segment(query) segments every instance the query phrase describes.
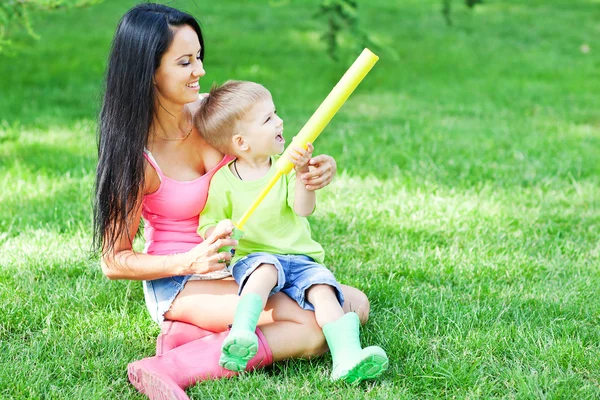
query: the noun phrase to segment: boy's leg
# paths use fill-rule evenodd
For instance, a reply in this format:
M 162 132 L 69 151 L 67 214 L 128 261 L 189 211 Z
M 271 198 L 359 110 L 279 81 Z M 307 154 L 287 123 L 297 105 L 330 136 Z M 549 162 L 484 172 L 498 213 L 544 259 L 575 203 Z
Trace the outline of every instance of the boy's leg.
M 333 275 L 329 270 L 319 264 L 309 265 L 299 260 L 296 270 L 288 283 L 290 288 L 283 291 L 291 293 L 304 309 L 314 308 L 318 324 L 321 326 L 332 355 L 333 363 L 331 378 L 335 380 L 342 380 L 353 382 L 376 378 L 386 370 L 388 365 L 388 359 L 384 350 L 377 346 L 373 346 L 362 349 L 360 342 L 360 323 L 358 315 L 353 312 L 345 314 L 342 307 L 343 301 L 340 287 Z
M 332 286 L 325 284 L 317 284 L 310 287 L 306 292 L 306 299 L 314 306 L 315 315 L 318 325 L 322 327 L 326 324 L 339 319 L 344 316 L 344 311 L 337 297 L 334 289 Z
M 268 298 L 280 280 L 279 271 L 275 264 L 263 263 L 262 260 L 271 260 L 266 256 L 250 256 L 246 260 L 237 263 L 233 270 L 233 275 L 240 284 L 240 298 L 230 333 L 223 343 L 221 357 L 218 364 L 229 370 L 239 372 L 244 370 L 249 360 L 255 355 L 258 348 L 258 339 L 254 332 L 260 315 L 264 308 Z
M 278 282 L 278 270 L 276 266 L 272 264 L 260 264 L 251 274 L 247 279 L 241 290 L 240 295 L 242 297 L 249 294 L 256 294 L 260 296 L 262 307 L 263 309 L 274 287 L 276 287 Z
M 369 379 L 373 379 L 381 375 L 388 368 L 388 358 L 384 350 L 377 346 L 372 346 L 362 349 L 360 341 L 360 323 L 358 315 L 353 312 L 349 312 L 337 320 L 326 324 L 322 328 L 332 355 L 333 365 L 331 376 L 331 380 L 344 380 L 351 383 Z

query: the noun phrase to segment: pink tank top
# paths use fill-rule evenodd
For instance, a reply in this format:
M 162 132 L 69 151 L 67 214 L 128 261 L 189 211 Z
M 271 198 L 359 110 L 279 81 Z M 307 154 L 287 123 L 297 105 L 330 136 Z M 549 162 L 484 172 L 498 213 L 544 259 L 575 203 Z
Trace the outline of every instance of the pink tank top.
M 143 196 L 142 207 L 142 216 L 144 220 L 144 236 L 146 241 L 145 252 L 149 254 L 174 254 L 188 251 L 203 240 L 197 233 L 199 215 L 206 203 L 210 180 L 216 171 L 233 159 L 229 156 L 225 156 L 218 165 L 197 179 L 182 182 L 174 180 L 164 175 L 151 153 L 145 149 L 144 156 L 156 171 L 161 181 L 158 189 L 154 193 Z

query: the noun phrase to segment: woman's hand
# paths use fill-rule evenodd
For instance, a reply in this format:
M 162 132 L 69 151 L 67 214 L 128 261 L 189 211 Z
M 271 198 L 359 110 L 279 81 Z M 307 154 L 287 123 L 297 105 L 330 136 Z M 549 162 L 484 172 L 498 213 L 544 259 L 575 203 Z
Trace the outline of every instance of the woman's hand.
M 332 180 L 336 173 L 337 167 L 335 160 L 330 155 L 319 155 L 312 158 L 309 162 L 309 172 L 303 174 L 299 177 L 305 185 L 307 190 L 314 191 L 322 188 L 328 185 Z
M 232 255 L 229 251 L 217 252 L 222 246 L 236 246 L 238 241 L 230 237 L 234 227 L 233 223 L 229 220 L 225 220 L 220 222 L 206 240 L 198 245 L 188 252 L 183 254 L 186 259 L 185 265 L 186 269 L 185 274 L 203 274 L 224 269 L 231 259 Z

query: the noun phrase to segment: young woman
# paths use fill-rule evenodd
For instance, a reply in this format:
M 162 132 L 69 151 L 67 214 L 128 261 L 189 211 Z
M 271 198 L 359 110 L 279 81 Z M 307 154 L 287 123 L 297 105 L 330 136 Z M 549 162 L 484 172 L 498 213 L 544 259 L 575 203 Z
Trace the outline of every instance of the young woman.
M 206 201 L 210 179 L 230 158 L 207 144 L 193 127 L 192 116 L 199 103 L 199 79 L 205 75 L 203 66 L 204 44 L 200 27 L 192 16 L 163 5 L 144 3 L 129 10 L 120 21 L 113 40 L 106 77 L 106 87 L 99 124 L 99 145 L 95 207 L 95 244 L 102 252 L 102 270 L 109 279 L 142 280 L 147 307 L 153 319 L 163 325 L 157 346 L 160 355 L 132 363 L 128 368 L 129 379 L 136 388 L 151 398 L 186 399 L 184 388 L 203 379 L 226 377 L 234 374 L 219 366 L 220 349 L 238 304 L 237 285 L 231 278 L 223 278 L 224 263 L 230 261 L 231 255 L 217 252 L 221 246 L 234 246 L 238 243 L 229 237 L 230 231 L 215 231 L 203 241 L 197 233 L 199 215 Z M 279 293 L 270 298 L 258 321 L 259 352 L 248 364 L 249 370 L 278 360 L 321 354 L 328 347 L 312 312 L 303 310 L 285 294 Z M 320 155 L 311 159 L 312 170 L 301 177 L 309 190 L 316 190 L 329 184 L 335 174 L 336 164 L 330 156 Z M 342 285 L 346 312 L 356 311 L 364 324 L 368 316 L 369 304 L 365 295 L 357 289 Z M 143 217 L 146 246 L 143 253 L 134 252 L 131 244 Z M 198 274 L 205 279 L 193 279 Z

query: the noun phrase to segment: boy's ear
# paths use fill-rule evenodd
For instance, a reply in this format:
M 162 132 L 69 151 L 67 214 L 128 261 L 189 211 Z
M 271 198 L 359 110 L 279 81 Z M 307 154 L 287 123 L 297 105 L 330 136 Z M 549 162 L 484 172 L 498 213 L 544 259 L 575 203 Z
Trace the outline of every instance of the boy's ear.
M 241 134 L 237 134 L 232 137 L 232 144 L 234 148 L 235 149 L 239 151 L 244 151 L 248 150 L 249 146 L 247 142 L 246 142 Z

